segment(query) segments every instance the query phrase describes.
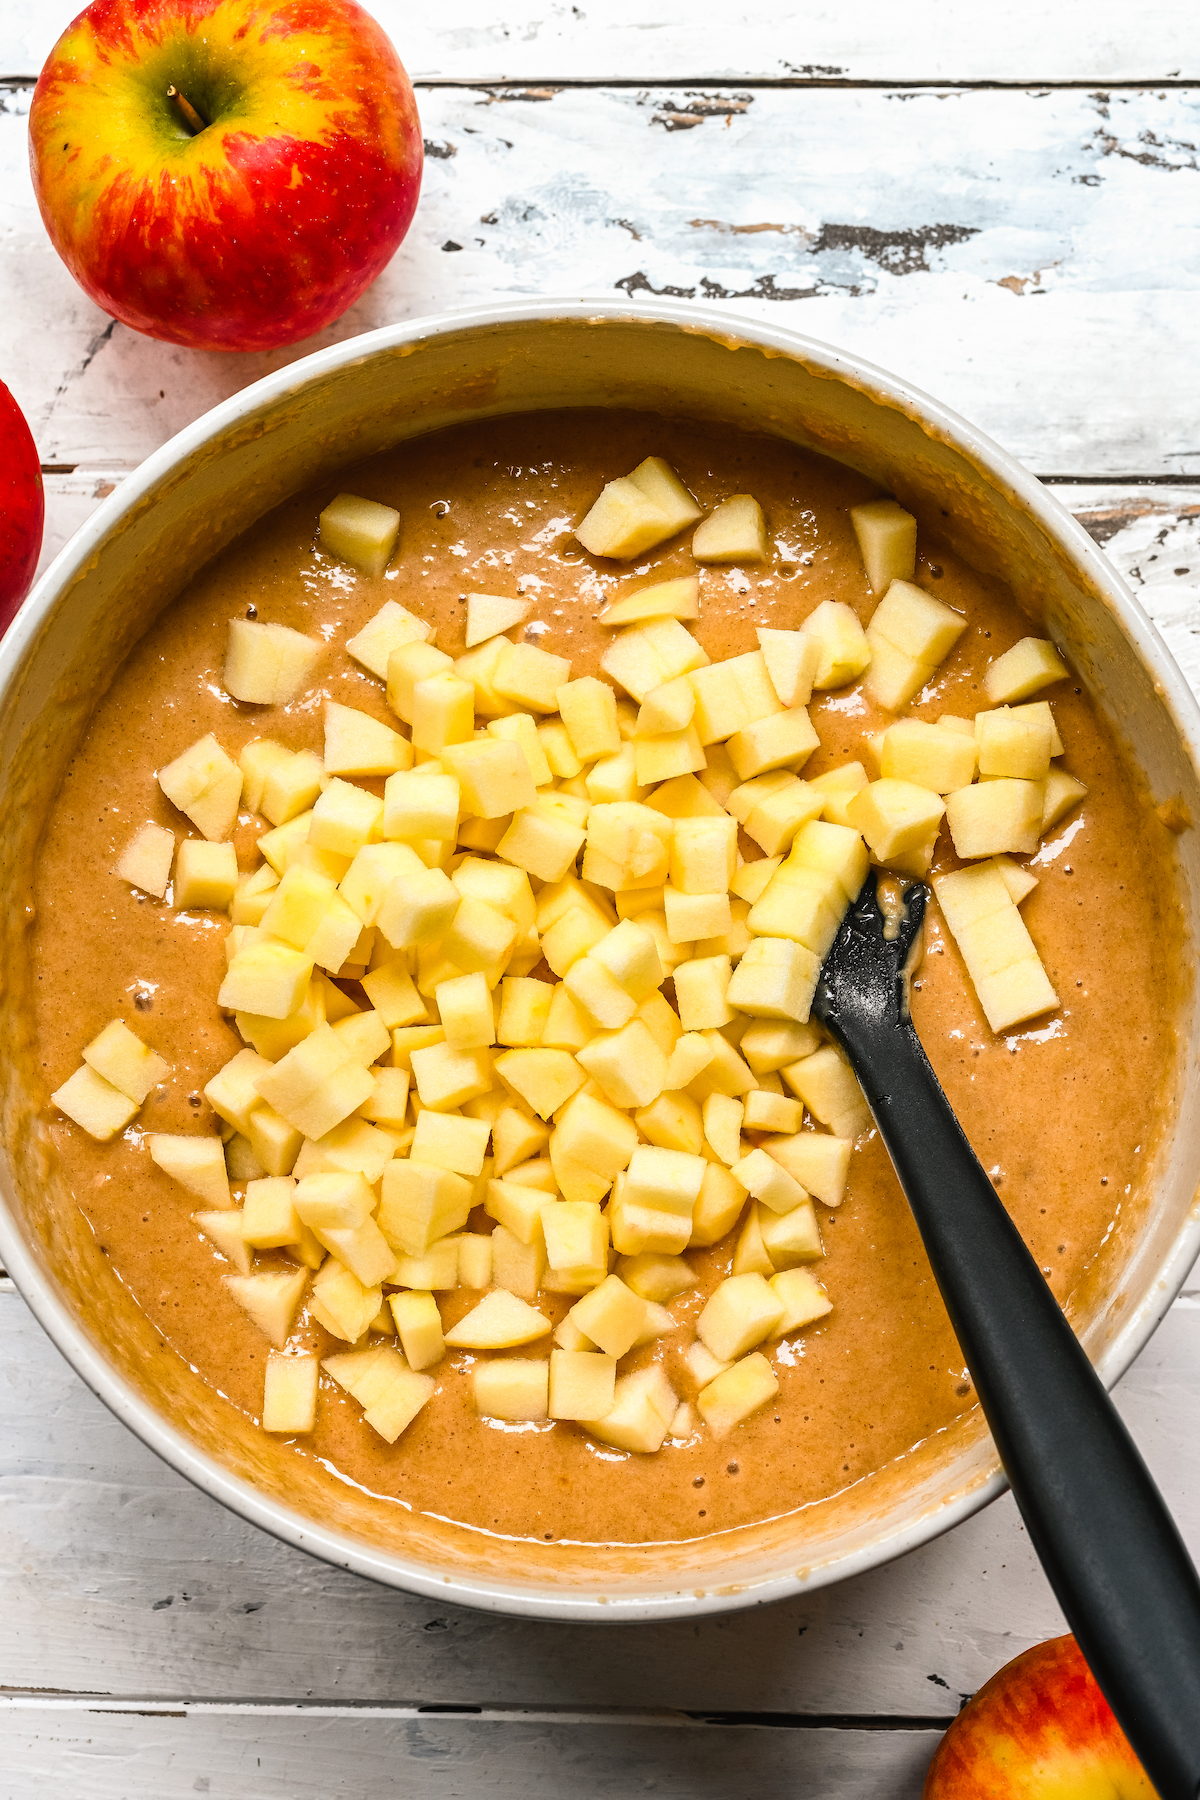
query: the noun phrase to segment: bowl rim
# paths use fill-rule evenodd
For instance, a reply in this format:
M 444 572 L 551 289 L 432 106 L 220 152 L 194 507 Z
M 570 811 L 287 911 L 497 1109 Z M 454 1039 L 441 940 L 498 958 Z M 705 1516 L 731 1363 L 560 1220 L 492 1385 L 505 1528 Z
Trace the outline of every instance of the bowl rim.
M 100 505 L 43 572 L 0 643 L 0 694 L 10 689 L 62 590 L 80 573 L 105 537 L 184 461 L 265 405 L 285 399 L 317 380 L 383 352 L 497 326 L 580 324 L 657 325 L 796 360 L 910 416 L 972 461 L 1055 542 L 1117 614 L 1143 664 L 1150 670 L 1187 755 L 1200 768 L 1200 704 L 1145 609 L 1076 519 L 1018 460 L 948 406 L 864 358 L 795 331 L 692 303 L 548 297 L 452 309 L 372 330 L 315 352 L 266 375 L 210 409 L 149 455 Z M 122 1378 L 80 1326 L 27 1247 L 7 1204 L 0 1197 L 0 1259 L 32 1313 L 80 1378 L 114 1415 L 177 1472 L 246 1521 L 330 1564 L 421 1597 L 537 1620 L 616 1622 L 670 1620 L 767 1604 L 867 1572 L 931 1541 L 996 1499 L 1009 1485 L 1002 1471 L 962 1489 L 905 1526 L 884 1531 L 859 1550 L 805 1569 L 771 1574 L 735 1587 L 592 1591 L 504 1579 L 445 1574 L 321 1524 L 269 1497 L 200 1450 Z M 1108 1389 L 1126 1372 L 1170 1307 L 1200 1251 L 1200 1204 L 1195 1201 L 1149 1291 L 1099 1351 L 1094 1366 Z

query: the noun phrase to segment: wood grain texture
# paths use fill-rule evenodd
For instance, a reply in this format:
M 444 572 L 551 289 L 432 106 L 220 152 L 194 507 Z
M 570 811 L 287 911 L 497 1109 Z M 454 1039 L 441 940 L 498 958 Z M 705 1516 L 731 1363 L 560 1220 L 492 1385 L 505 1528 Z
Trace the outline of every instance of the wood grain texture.
M 25 157 L 26 90 L 10 90 L 0 122 L 0 192 L 7 194 L 0 248 L 0 290 L 7 294 L 7 369 L 48 465 L 131 466 L 214 403 L 304 352 L 385 323 L 456 306 L 536 295 L 682 295 L 839 344 L 903 375 L 967 415 L 1041 473 L 1200 475 L 1194 370 L 1199 354 L 1200 95 L 1190 90 L 1079 91 L 701 90 L 650 88 L 542 90 L 536 95 L 442 88 L 423 94 L 424 132 L 432 147 L 417 222 L 388 271 L 333 328 L 291 351 L 262 355 L 187 354 L 114 325 L 81 294 L 51 248 L 35 208 Z
M 1155 0 L 1140 9 L 1073 0 L 1049 9 L 1038 0 L 1012 0 L 984 20 L 971 0 L 927 0 L 900 9 L 883 0 L 859 0 L 851 12 L 833 0 L 780 0 L 770 7 L 739 0 L 720 6 L 700 6 L 693 0 L 611 0 L 581 6 L 568 0 L 455 0 L 442 8 L 414 8 L 396 0 L 373 0 L 369 9 L 388 30 L 414 80 L 519 80 L 622 78 L 643 81 L 683 78 L 814 80 L 1085 82 L 1195 78 L 1200 72 L 1194 12 L 1185 0 Z M 6 0 L 0 25 L 0 72 L 36 74 L 56 38 L 78 11 L 77 0 Z
M 652 1794 L 666 1800 L 718 1800 L 797 1791 L 855 1800 L 887 1794 L 891 1800 L 916 1800 L 939 1733 L 927 1731 L 783 1730 L 598 1721 L 451 1719 L 356 1710 L 339 1714 L 231 1709 L 121 1712 L 72 1708 L 43 1703 L 0 1705 L 0 1755 L 6 1800 L 40 1800 L 50 1787 L 96 1800 L 127 1800 L 132 1793 L 160 1800 L 194 1800 L 197 1794 L 253 1796 L 253 1800 L 317 1800 L 373 1794 L 419 1795 L 422 1800 L 454 1800 L 484 1792 L 493 1800 L 627 1800 L 632 1794 Z

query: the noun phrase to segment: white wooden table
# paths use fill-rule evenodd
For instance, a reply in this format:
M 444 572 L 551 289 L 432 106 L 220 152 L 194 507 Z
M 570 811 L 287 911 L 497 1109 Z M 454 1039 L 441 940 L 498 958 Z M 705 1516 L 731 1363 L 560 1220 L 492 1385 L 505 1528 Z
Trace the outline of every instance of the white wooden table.
M 583 0 L 451 0 L 431 9 L 376 2 L 417 85 L 429 157 L 422 204 L 408 241 L 378 284 L 326 336 L 278 356 L 195 355 L 137 337 L 99 313 L 72 283 L 43 234 L 27 176 L 25 130 L 32 81 L 76 0 L 6 0 L 0 12 L 0 373 L 26 409 L 47 470 L 47 559 L 137 461 L 209 406 L 293 355 L 385 322 L 509 294 L 688 295 L 848 346 L 908 377 L 964 412 L 1054 485 L 1128 575 L 1200 689 L 1200 54 L 1192 1 L 1014 0 L 982 12 L 974 0 L 857 1 Z M 160 1464 L 88 1395 L 0 1276 L 0 1799 L 172 1800 L 181 1795 L 329 1800 L 334 1796 L 721 1796 L 916 1796 L 937 1735 L 969 1694 L 1009 1656 L 1064 1627 L 1009 1500 L 891 1568 L 791 1604 L 684 1626 L 572 1627 L 519 1623 L 411 1599 L 326 1568 L 245 1526 Z M 1196 1277 L 1118 1393 L 1119 1404 L 1200 1556 L 1200 1280 Z

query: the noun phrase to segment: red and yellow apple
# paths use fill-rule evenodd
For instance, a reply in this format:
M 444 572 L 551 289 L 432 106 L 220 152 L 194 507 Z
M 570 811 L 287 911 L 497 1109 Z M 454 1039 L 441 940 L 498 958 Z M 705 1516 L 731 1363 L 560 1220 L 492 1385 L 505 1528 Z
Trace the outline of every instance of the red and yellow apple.
M 1001 1669 L 966 1705 L 939 1744 L 925 1782 L 922 1800 L 1155 1800 L 1155 1792 L 1096 1683 L 1072 1635 L 1034 1646 Z
M 0 382 L 0 632 L 6 629 L 32 583 L 42 541 L 44 521 L 44 497 L 38 452 L 24 416 L 9 390 Z
M 301 340 L 340 316 L 381 272 L 404 236 L 416 207 L 422 168 L 422 141 L 413 90 L 389 38 L 355 0 L 93 0 L 55 45 L 36 86 L 30 116 L 30 154 L 39 207 L 55 247 L 78 282 L 100 307 L 141 333 L 195 348 L 261 350 Z

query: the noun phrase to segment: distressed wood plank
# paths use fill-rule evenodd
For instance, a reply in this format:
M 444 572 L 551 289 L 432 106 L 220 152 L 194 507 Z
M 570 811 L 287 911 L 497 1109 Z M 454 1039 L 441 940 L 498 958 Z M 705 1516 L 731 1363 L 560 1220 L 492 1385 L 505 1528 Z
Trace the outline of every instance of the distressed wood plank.
M 633 1793 L 652 1793 L 666 1800 L 721 1800 L 745 1793 L 778 1794 L 795 1789 L 859 1800 L 885 1793 L 897 1800 L 916 1800 L 939 1733 L 927 1731 L 770 1730 L 576 1721 L 564 1723 L 453 1719 L 352 1712 L 338 1716 L 254 1711 L 112 1712 L 10 1704 L 0 1709 L 0 1761 L 5 1767 L 5 1800 L 39 1800 L 52 1785 L 98 1800 L 127 1800 L 131 1793 L 153 1794 L 156 1800 L 193 1800 L 197 1793 L 261 1800 L 328 1800 L 331 1794 L 417 1793 L 425 1800 L 459 1800 L 465 1793 L 486 1793 L 495 1800 L 573 1800 L 580 1792 L 600 1800 L 624 1800 Z
M 0 1297 L 0 1688 L 158 1697 L 571 1708 L 610 1707 L 809 1715 L 947 1716 L 1007 1658 L 1064 1627 L 1010 1500 L 1003 1500 L 946 1537 L 871 1575 L 771 1608 L 669 1625 L 549 1626 L 460 1609 L 396 1593 L 309 1559 L 244 1524 L 169 1470 L 105 1412 L 63 1362 L 14 1294 Z M 1191 1425 L 1200 1370 L 1200 1305 L 1178 1303 L 1118 1392 L 1118 1402 L 1194 1549 L 1200 1550 L 1200 1448 Z
M 1195 77 L 1200 71 L 1194 14 L 1184 0 L 1157 0 L 1142 9 L 1074 0 L 1049 10 L 1037 0 L 1010 0 L 1001 17 L 982 28 L 978 9 L 964 0 L 947 5 L 928 0 L 899 10 L 884 0 L 860 0 L 851 16 L 832 0 L 803 5 L 791 0 L 767 8 L 742 0 L 723 7 L 686 0 L 604 0 L 604 5 L 582 7 L 565 0 L 514 0 L 500 9 L 489 0 L 458 0 L 446 9 L 406 7 L 398 0 L 374 0 L 369 9 L 390 33 L 414 79 L 685 78 L 796 80 L 1114 81 Z M 56 38 L 78 11 L 77 0 L 7 0 L 0 29 L 0 71 L 36 74 Z
M 293 351 L 251 356 L 187 354 L 116 327 L 84 298 L 50 248 L 34 206 L 25 159 L 23 93 L 12 94 L 0 124 L 0 190 L 8 195 L 0 244 L 0 287 L 10 295 L 8 368 L 48 464 L 132 464 L 215 402 L 306 351 L 392 320 L 474 303 L 543 294 L 679 294 L 837 342 L 901 373 L 965 413 L 1039 471 L 1096 475 L 1200 473 L 1194 385 L 1180 375 L 1200 358 L 1195 219 L 1200 213 L 1200 94 L 1187 90 L 1114 92 L 772 91 L 550 90 L 540 99 L 449 88 L 424 93 L 425 132 L 434 147 L 416 225 L 388 271 L 332 329 Z

